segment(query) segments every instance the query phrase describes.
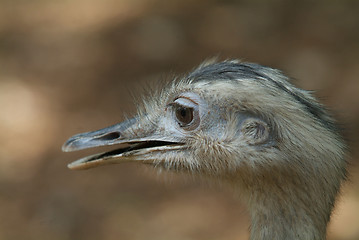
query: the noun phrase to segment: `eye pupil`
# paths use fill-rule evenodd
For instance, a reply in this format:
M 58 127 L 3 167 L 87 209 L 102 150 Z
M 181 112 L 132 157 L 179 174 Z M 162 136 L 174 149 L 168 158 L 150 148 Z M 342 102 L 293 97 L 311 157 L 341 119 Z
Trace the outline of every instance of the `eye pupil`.
M 193 108 L 182 107 L 178 107 L 176 110 L 176 117 L 180 125 L 184 126 L 190 124 L 192 122 L 193 118 Z
M 180 111 L 181 117 L 185 118 L 187 114 L 186 109 L 183 109 L 183 107 Z

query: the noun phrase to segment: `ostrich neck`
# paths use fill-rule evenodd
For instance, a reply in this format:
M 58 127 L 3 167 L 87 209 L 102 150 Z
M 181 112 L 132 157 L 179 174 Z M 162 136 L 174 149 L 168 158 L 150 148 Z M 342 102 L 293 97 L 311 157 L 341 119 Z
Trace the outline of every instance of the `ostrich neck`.
M 289 239 L 294 240 L 324 240 L 326 237 L 326 228 L 327 222 L 325 218 L 322 214 L 316 215 L 315 213 L 317 209 L 311 209 L 311 205 L 301 206 L 285 199 L 281 199 L 280 197 L 274 197 L 262 196 L 260 199 L 249 206 L 251 218 L 251 240 L 285 240 Z M 307 211 L 312 211 L 311 213 Z
M 281 175 L 276 172 L 277 174 L 258 176 L 249 181 L 242 182 L 241 187 L 237 186 L 249 209 L 251 220 L 251 240 L 313 240 L 322 240 L 326 239 L 326 228 L 330 218 L 330 214 L 333 207 L 336 193 L 335 187 L 316 180 L 306 178 L 292 175 L 291 177 Z

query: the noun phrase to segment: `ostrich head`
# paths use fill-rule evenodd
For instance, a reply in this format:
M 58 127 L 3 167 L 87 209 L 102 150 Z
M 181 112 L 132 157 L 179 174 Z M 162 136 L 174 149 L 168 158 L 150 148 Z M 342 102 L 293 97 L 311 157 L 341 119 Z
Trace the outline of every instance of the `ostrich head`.
M 116 150 L 83 158 L 68 165 L 72 169 L 86 169 L 101 165 L 132 161 L 150 164 L 161 169 L 189 172 L 217 179 L 229 183 L 240 192 L 250 211 L 252 220 L 251 239 L 324 239 L 327 225 L 340 184 L 345 176 L 344 145 L 332 119 L 310 93 L 294 87 L 280 71 L 259 65 L 234 61 L 204 63 L 191 73 L 184 77 L 173 82 L 145 101 L 135 117 L 113 126 L 92 132 L 75 135 L 67 141 L 63 147 L 65 152 L 106 145 L 117 145 Z

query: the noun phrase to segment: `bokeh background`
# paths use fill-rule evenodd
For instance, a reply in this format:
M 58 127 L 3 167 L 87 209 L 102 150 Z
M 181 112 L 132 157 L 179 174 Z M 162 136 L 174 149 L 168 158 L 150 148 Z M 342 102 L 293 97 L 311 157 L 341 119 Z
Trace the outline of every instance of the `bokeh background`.
M 248 212 L 227 190 L 192 181 L 185 181 L 182 176 L 160 176 L 148 167 L 130 163 L 104 167 L 87 171 L 71 171 L 66 168 L 67 163 L 94 152 L 62 153 L 61 146 L 67 138 L 76 133 L 97 129 L 123 120 L 123 114 L 131 115 L 136 111 L 132 98 L 146 92 L 146 86 L 159 79 L 170 79 L 173 74 L 187 72 L 207 58 L 217 56 L 221 59 L 236 58 L 280 68 L 295 79 L 300 87 L 317 91 L 317 96 L 332 109 L 345 130 L 344 134 L 349 143 L 350 180 L 344 187 L 333 216 L 329 231 L 329 240 L 359 240 L 359 168 L 357 162 L 359 155 L 359 1 L 315 1 L 255 0 L 251 1 L 161 0 L 31 0 L 0 0 L 0 239 L 124 239 L 188 240 L 193 239 L 248 239 Z

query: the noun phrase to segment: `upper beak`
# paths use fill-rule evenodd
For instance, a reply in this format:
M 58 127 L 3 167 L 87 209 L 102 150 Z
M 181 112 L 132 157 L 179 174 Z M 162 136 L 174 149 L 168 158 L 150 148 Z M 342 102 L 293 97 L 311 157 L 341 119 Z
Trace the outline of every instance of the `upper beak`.
M 180 148 L 184 144 L 182 144 L 172 137 L 166 137 L 160 136 L 155 130 L 145 129 L 150 127 L 146 124 L 139 124 L 139 118 L 133 118 L 121 123 L 99 130 L 75 135 L 66 141 L 61 150 L 65 152 L 75 151 L 88 148 L 118 144 L 118 149 L 111 151 L 97 154 L 85 157 L 73 162 L 67 166 L 71 169 L 86 169 L 102 165 L 127 161 L 140 160 L 147 160 L 144 155 L 159 151 L 166 151 Z

